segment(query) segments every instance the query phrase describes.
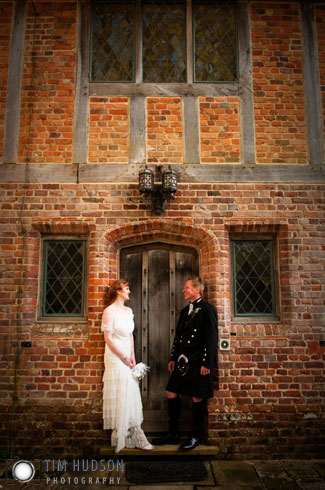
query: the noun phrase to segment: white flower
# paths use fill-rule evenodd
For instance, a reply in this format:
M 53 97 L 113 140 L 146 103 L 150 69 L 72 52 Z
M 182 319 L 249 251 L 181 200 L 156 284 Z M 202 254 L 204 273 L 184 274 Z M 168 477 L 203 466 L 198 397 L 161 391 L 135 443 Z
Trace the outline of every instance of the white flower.
M 135 367 L 131 369 L 134 379 L 138 381 L 144 378 L 145 375 L 150 369 L 145 363 L 142 362 L 138 363 L 137 363 Z
M 202 309 L 200 308 L 196 308 L 192 311 L 191 315 L 191 319 L 192 318 Z

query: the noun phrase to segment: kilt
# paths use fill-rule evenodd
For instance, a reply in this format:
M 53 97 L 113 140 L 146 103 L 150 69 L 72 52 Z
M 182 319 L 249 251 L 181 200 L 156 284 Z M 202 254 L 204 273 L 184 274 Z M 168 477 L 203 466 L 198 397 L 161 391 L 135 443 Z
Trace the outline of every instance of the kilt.
M 201 365 L 193 361 L 193 364 L 185 375 L 182 375 L 182 372 L 177 369 L 177 362 L 175 368 L 170 377 L 165 390 L 176 393 L 201 398 L 209 398 L 213 397 L 213 380 L 212 369 L 210 374 L 204 376 L 200 374 Z

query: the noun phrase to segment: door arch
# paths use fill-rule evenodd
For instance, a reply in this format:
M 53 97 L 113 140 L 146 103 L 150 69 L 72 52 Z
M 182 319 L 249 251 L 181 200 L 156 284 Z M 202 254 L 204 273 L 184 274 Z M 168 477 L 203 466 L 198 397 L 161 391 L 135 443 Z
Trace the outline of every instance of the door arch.
M 196 248 L 164 242 L 154 242 L 141 245 L 127 247 L 120 249 L 120 277 L 126 279 L 129 283 L 131 292 L 129 304 L 134 313 L 135 329 L 135 352 L 137 362 L 143 361 L 150 366 L 150 374 L 141 381 L 141 391 L 144 409 L 144 429 L 151 432 L 158 432 L 166 429 L 167 419 L 167 405 L 165 393 L 165 388 L 168 378 L 167 366 L 174 337 L 178 318 L 181 310 L 186 304 L 182 292 L 184 281 L 194 275 L 199 275 L 200 271 L 199 255 Z M 183 429 L 187 428 L 187 417 L 183 412 L 182 419 L 184 423 Z

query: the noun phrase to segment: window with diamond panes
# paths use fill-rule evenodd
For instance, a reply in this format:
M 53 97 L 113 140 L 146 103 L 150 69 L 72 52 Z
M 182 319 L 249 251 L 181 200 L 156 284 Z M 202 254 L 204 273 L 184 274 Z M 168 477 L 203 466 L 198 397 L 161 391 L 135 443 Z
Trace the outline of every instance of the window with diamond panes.
M 84 295 L 86 243 L 81 240 L 49 240 L 44 242 L 44 281 L 43 304 L 42 312 L 43 316 L 84 316 Z
M 142 44 L 143 82 L 180 82 L 186 82 L 186 11 L 184 2 L 144 2 L 142 9 Z
M 273 240 L 235 240 L 232 242 L 234 285 L 234 312 L 235 316 L 275 316 L 276 312 L 275 290 L 274 277 L 274 262 L 273 258 L 274 252 Z
M 236 24 L 235 5 L 230 1 L 224 2 L 201 0 L 193 0 L 194 53 L 194 81 L 199 82 L 210 82 L 235 81 L 237 77 L 236 34 Z
M 135 6 L 133 2 L 101 2 L 92 4 L 91 53 L 91 81 L 104 82 L 132 82 L 134 78 L 135 35 Z
M 232 82 L 237 80 L 237 59 L 236 14 L 235 3 L 230 0 L 226 1 L 192 0 L 192 3 L 184 0 L 150 0 L 108 1 L 98 1 L 92 2 L 91 33 L 91 53 L 90 82 L 134 82 L 137 73 L 137 82 L 152 83 L 187 83 L 187 66 L 193 66 L 193 82 Z M 188 19 L 192 18 L 192 32 L 186 28 Z M 136 56 L 136 43 L 139 52 Z M 192 45 L 192 50 L 186 48 Z M 190 12 L 186 11 L 188 5 Z

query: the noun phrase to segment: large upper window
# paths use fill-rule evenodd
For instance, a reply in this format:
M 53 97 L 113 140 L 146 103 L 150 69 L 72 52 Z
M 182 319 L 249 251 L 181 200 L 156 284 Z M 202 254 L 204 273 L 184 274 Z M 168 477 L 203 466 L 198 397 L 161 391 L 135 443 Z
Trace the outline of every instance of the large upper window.
M 84 316 L 84 311 L 86 246 L 85 240 L 44 240 L 44 258 L 42 316 L 47 317 L 59 317 Z
M 118 1 L 111 0 L 92 2 L 90 82 L 140 82 L 154 83 L 223 82 L 235 81 L 237 76 L 236 10 L 234 1 L 192 0 L 192 3 L 185 0 L 170 0 L 153 2 L 149 0 L 132 0 Z M 189 67 L 191 67 L 191 80 L 188 80 Z

